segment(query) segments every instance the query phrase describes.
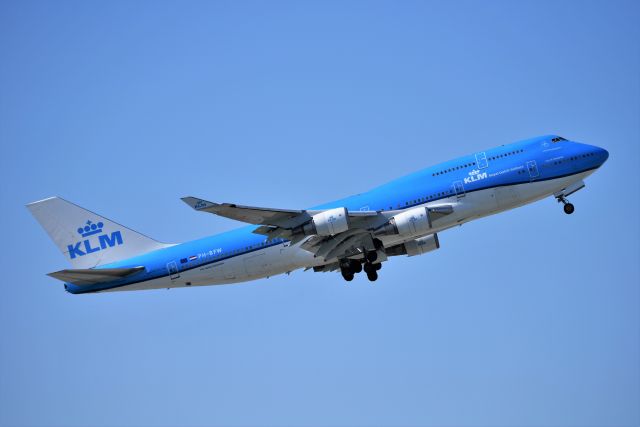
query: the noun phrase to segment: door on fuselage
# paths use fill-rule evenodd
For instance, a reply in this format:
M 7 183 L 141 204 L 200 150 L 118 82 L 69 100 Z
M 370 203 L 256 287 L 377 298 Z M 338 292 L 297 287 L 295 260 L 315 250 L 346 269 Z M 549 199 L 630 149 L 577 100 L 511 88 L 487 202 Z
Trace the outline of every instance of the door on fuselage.
M 455 181 L 453 184 L 454 190 L 456 194 L 458 199 L 459 199 L 465 196 L 465 192 L 464 188 L 463 183 L 462 181 Z
M 527 164 L 526 162 L 528 173 L 529 171 L 530 180 L 533 180 L 539 176 L 537 165 L 535 160 L 531 160 L 533 161 L 527 161 Z
M 180 277 L 180 273 L 178 269 L 176 261 L 172 261 L 168 263 L 167 264 L 167 269 L 170 279 L 172 283 L 176 283 L 177 279 L 181 278 Z
M 482 169 L 488 167 L 488 162 L 487 157 L 485 152 L 480 152 L 475 155 L 476 160 L 476 164 L 478 168 L 478 169 Z

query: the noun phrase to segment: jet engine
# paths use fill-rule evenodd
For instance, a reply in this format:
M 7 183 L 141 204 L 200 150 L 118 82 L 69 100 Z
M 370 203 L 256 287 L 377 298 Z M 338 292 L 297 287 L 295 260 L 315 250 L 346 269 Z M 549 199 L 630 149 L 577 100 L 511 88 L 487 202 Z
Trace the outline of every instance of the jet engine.
M 302 234 L 309 235 L 332 236 L 343 232 L 349 229 L 347 208 L 341 207 L 324 211 L 317 214 L 313 215 L 311 221 L 301 226 Z
M 437 234 L 434 234 L 406 242 L 386 249 L 387 256 L 392 256 L 403 255 L 412 256 L 421 255 L 439 248 L 440 246 Z
M 427 208 L 423 207 L 418 207 L 402 212 L 392 217 L 389 221 L 375 233 L 379 235 L 399 235 L 403 236 L 422 235 L 427 233 L 431 228 L 431 222 Z

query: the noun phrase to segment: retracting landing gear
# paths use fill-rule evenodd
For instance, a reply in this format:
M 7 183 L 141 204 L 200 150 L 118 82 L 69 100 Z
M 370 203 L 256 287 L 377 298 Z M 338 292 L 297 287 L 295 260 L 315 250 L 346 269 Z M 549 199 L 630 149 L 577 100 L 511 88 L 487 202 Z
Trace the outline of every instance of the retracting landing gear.
M 369 262 L 367 262 L 364 266 L 364 270 L 367 275 L 368 280 L 372 282 L 377 280 L 378 278 L 378 272 L 382 266 L 382 264 L 381 263 L 373 264 Z
M 347 281 L 352 281 L 356 273 L 360 273 L 364 270 L 370 282 L 376 281 L 378 277 L 378 271 L 383 267 L 381 263 L 387 259 L 386 255 L 384 251 L 384 246 L 382 241 L 376 238 L 372 239 L 373 247 L 361 248 L 364 253 L 364 256 L 362 260 L 349 259 L 345 258 L 340 260 L 340 267 L 343 278 Z
M 365 258 L 367 262 L 372 263 L 376 261 L 378 257 L 377 252 L 375 251 L 370 251 L 366 253 Z
M 572 214 L 575 210 L 574 205 L 570 203 L 567 199 L 567 197 L 580 190 L 586 187 L 583 181 L 578 181 L 571 184 L 559 192 L 553 194 L 559 202 L 563 203 L 563 209 L 566 214 Z
M 573 213 L 575 209 L 573 204 L 569 203 L 566 203 L 563 208 L 564 212 L 567 214 L 571 214 Z
M 343 277 L 346 281 L 352 281 L 355 274 L 362 271 L 362 265 L 359 261 L 353 260 L 345 259 L 340 262 L 341 273 Z
M 358 273 L 362 272 L 363 268 L 362 264 L 360 262 L 353 260 L 352 259 L 351 266 L 351 267 L 354 272 L 354 273 Z
M 348 270 L 342 269 L 341 268 L 341 272 L 343 277 L 345 281 L 352 281 L 354 278 L 354 273 Z
M 381 269 L 382 265 L 381 263 L 374 264 L 367 259 L 364 264 L 357 260 L 353 260 L 345 259 L 340 262 L 340 267 L 343 278 L 347 281 L 352 281 L 356 273 L 360 273 L 364 270 L 369 280 L 373 281 L 377 280 L 378 276 L 377 272 Z
M 574 205 L 569 202 L 566 198 L 565 196 L 561 195 L 557 196 L 558 202 L 560 202 L 564 204 L 563 209 L 566 215 L 567 214 L 572 214 L 575 210 L 575 209 Z

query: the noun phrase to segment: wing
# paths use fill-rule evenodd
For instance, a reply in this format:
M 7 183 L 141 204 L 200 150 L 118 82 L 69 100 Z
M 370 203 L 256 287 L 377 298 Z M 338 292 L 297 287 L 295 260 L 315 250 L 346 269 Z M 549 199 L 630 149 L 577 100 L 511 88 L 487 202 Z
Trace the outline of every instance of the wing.
M 228 203 L 216 203 L 193 197 L 183 197 L 183 201 L 197 211 L 207 212 L 228 218 L 252 224 L 264 226 L 253 231 L 258 234 L 273 235 L 276 229 L 287 230 L 291 230 L 310 221 L 314 215 L 323 211 L 319 210 L 299 210 L 267 208 L 240 205 Z M 378 216 L 378 212 L 374 211 L 355 211 L 348 213 L 350 219 L 357 222 L 358 219 Z M 283 237 L 274 235 L 273 237 Z
M 379 248 L 380 242 L 375 236 L 375 231 L 388 222 L 395 215 L 403 211 L 346 211 L 348 218 L 348 229 L 332 235 L 310 235 L 302 231 L 304 226 L 314 220 L 314 216 L 324 212 L 323 210 L 302 210 L 280 209 L 245 206 L 228 203 L 216 203 L 193 197 L 185 197 L 181 199 L 197 211 L 207 212 L 259 226 L 252 232 L 264 235 L 268 238 L 285 238 L 295 244 L 304 240 L 300 247 L 328 261 L 334 259 L 361 255 L 366 251 L 371 251 Z M 429 215 L 436 219 L 449 214 L 453 212 L 453 207 L 449 205 L 438 205 L 429 208 Z
M 221 216 L 240 221 L 258 225 L 269 225 L 287 228 L 292 228 L 310 219 L 305 210 L 299 210 L 279 209 L 245 206 L 228 203 L 215 203 L 193 197 L 184 197 L 182 200 L 196 210 L 215 214 Z

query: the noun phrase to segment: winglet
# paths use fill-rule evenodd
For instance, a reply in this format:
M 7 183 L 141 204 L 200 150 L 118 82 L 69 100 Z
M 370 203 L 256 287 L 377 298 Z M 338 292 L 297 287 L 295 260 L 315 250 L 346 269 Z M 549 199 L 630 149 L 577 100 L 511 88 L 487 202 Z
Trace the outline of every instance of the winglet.
M 218 206 L 220 206 L 216 203 L 210 202 L 205 200 L 189 196 L 181 198 L 181 200 L 194 209 L 199 211 Z

